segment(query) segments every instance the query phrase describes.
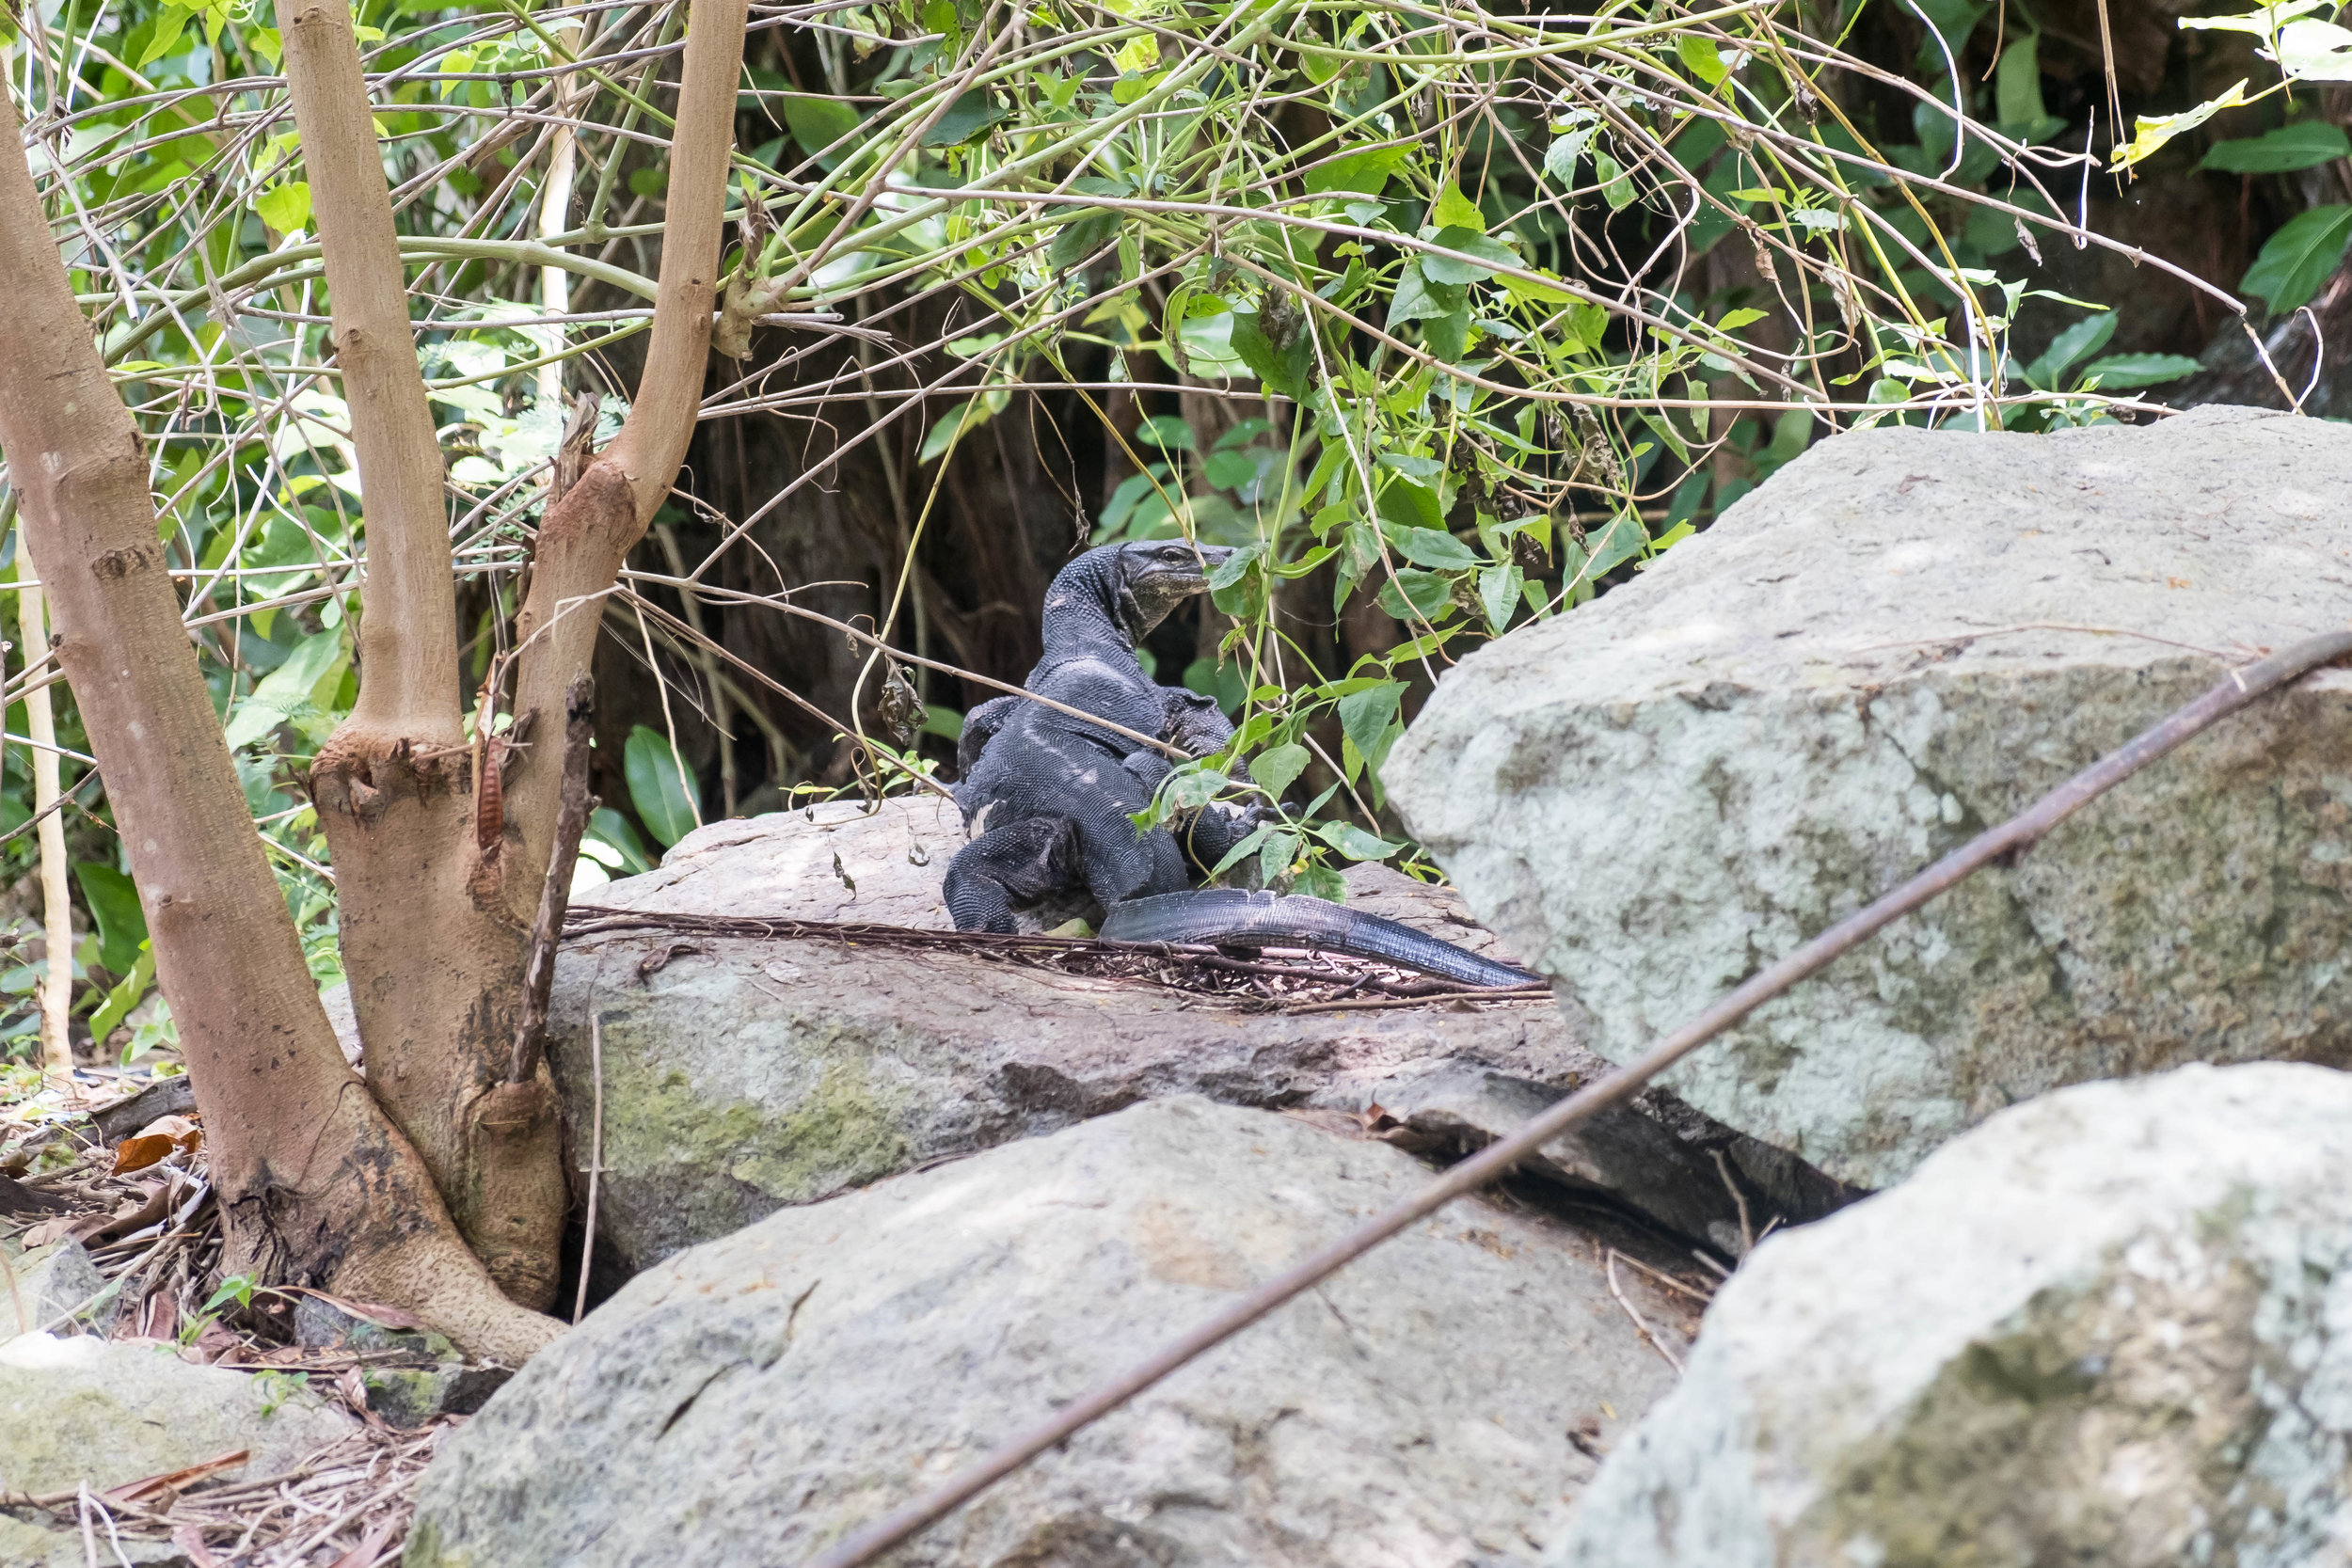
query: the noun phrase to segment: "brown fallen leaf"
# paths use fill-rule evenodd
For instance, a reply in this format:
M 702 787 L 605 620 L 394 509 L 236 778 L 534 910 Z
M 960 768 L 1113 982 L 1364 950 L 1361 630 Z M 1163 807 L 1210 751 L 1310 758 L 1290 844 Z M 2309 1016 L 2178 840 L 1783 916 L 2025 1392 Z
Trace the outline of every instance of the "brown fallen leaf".
M 118 1176 L 134 1173 L 155 1165 L 178 1150 L 175 1141 L 169 1135 L 143 1133 L 125 1140 L 117 1146 L 111 1174 Z
M 127 1199 L 110 1214 L 94 1222 L 88 1216 L 78 1223 L 75 1233 L 87 1244 L 96 1245 L 162 1222 L 168 1216 L 180 1182 L 168 1179 L 157 1182 L 142 1196 Z M 160 1173 L 168 1178 L 178 1173 Z
M 72 1214 L 64 1214 L 36 1224 L 24 1233 L 22 1240 L 24 1247 L 28 1250 L 43 1247 L 71 1235 L 76 1221 Z
M 158 1118 L 139 1131 L 138 1137 L 161 1136 L 169 1138 L 177 1148 L 183 1152 L 193 1152 L 201 1146 L 201 1130 L 196 1119 L 181 1115 L 170 1115 Z
M 183 1524 L 173 1528 L 170 1538 L 172 1544 L 187 1556 L 194 1568 L 221 1568 L 221 1560 L 214 1554 L 204 1541 L 201 1528 L 194 1524 Z

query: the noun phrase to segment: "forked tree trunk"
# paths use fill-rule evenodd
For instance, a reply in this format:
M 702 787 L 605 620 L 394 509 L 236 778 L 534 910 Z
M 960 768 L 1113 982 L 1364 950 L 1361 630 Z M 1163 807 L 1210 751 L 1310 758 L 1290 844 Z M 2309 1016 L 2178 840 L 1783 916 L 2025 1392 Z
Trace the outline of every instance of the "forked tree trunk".
M 463 1233 L 502 1288 L 520 1304 L 541 1309 L 554 1301 L 565 1194 L 555 1101 L 544 1076 L 509 1088 L 503 1081 L 529 933 L 503 895 L 494 836 L 487 858 L 477 844 L 474 768 L 462 720 L 453 569 L 441 458 L 416 351 L 389 198 L 346 0 L 277 0 L 283 55 L 328 280 L 333 341 L 352 420 L 365 520 L 365 579 L 357 705 L 313 761 L 310 784 L 336 866 L 342 947 L 373 1092 L 425 1159 Z
M 266 863 L 166 569 L 140 437 L 92 342 L 30 175 L 15 105 L 0 91 L 0 444 L 49 595 L 57 651 L 109 789 L 207 1131 L 211 1165 L 229 1227 L 227 1270 L 410 1307 L 474 1352 L 520 1360 L 558 1331 L 554 1322 L 509 1303 L 463 1243 L 422 1162 L 345 1064 L 321 1006 L 281 894 Z
M 670 177 L 665 240 L 648 364 L 624 431 L 554 507 L 540 534 L 532 605 L 548 585 L 585 603 L 552 637 L 531 638 L 533 617 L 524 614 L 515 713 L 532 731 L 506 798 L 539 810 L 485 811 L 462 727 L 452 573 L 440 460 L 416 354 L 384 173 L 345 0 L 277 0 L 286 60 L 326 266 L 336 344 L 353 416 L 368 540 L 359 703 L 313 765 L 312 788 L 338 869 L 343 950 L 373 1089 L 422 1153 L 469 1241 L 516 1301 L 542 1307 L 553 1300 L 566 1196 L 556 1101 L 543 1066 L 523 1082 L 508 1082 L 531 927 L 548 872 L 566 689 L 588 671 L 601 595 L 675 477 L 697 418 L 709 332 L 746 7 L 743 0 L 698 0 L 689 24 Z

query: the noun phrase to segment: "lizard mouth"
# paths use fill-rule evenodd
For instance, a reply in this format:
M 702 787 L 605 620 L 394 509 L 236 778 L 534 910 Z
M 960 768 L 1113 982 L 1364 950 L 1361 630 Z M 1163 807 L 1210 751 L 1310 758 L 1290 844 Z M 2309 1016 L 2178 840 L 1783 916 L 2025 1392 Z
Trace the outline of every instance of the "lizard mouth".
M 1136 578 L 1136 589 L 1151 593 L 1156 597 L 1182 598 L 1206 590 L 1208 574 L 1234 555 L 1233 547 L 1200 544 L 1174 560 L 1154 560 Z

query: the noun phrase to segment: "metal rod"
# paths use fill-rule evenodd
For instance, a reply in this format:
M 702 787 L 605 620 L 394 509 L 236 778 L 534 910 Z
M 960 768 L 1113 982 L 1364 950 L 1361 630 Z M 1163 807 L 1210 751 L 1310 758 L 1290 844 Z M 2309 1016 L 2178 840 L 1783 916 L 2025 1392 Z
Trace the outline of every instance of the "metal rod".
M 2024 812 L 1983 833 L 1752 977 L 1623 1069 L 1558 1102 L 1514 1132 L 1454 1166 L 1422 1191 L 1207 1319 L 1127 1371 L 1095 1387 L 927 1494 L 806 1561 L 803 1568 L 858 1568 L 930 1527 L 997 1481 L 1445 1204 L 1486 1186 L 1574 1124 L 1630 1098 L 1662 1071 L 1764 1004 L 1989 864 L 2012 859 L 2082 807 L 2216 722 L 2314 669 L 2352 656 L 2352 630 L 2313 637 L 2239 672 L 2044 796 Z

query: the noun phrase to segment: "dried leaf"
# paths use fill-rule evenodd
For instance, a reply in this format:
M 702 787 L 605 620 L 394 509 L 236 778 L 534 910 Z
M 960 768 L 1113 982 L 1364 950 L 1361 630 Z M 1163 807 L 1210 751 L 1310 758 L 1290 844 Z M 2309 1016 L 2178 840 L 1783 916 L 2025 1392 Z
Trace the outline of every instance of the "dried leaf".
M 76 1219 L 69 1213 L 40 1222 L 24 1232 L 22 1239 L 24 1247 L 28 1250 L 43 1247 L 70 1236 Z
M 171 1115 L 158 1118 L 140 1131 L 138 1137 L 160 1136 L 169 1138 L 175 1148 L 183 1152 L 193 1152 L 201 1146 L 201 1129 L 194 1119 L 184 1116 Z
M 169 1135 L 143 1133 L 125 1140 L 117 1146 L 111 1174 L 118 1176 L 137 1172 L 157 1164 L 176 1151 L 178 1146 Z

